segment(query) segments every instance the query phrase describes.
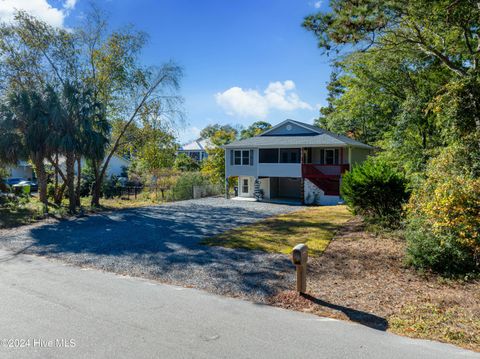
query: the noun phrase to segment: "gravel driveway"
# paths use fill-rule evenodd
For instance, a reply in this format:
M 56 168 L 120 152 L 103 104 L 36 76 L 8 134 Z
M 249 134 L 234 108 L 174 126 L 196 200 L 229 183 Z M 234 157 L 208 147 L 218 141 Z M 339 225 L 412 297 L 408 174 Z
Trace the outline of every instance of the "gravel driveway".
M 221 198 L 209 198 L 199 200 L 185 201 L 156 206 L 132 209 L 99 214 L 71 220 L 40 224 L 0 231 L 0 247 L 24 253 L 40 255 L 58 259 L 76 265 L 95 268 L 127 275 L 146 277 L 177 285 L 196 287 L 220 294 L 245 297 L 261 301 L 267 296 L 292 286 L 294 270 L 287 256 L 254 251 L 203 246 L 199 243 L 203 238 L 274 215 L 302 209 L 296 206 L 227 200 Z

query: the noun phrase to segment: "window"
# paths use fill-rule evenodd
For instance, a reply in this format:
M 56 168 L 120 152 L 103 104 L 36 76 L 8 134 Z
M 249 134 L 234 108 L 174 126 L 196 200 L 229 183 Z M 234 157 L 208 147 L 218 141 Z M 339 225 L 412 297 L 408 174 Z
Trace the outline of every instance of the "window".
M 247 179 L 243 179 L 242 188 L 242 192 L 246 194 L 249 192 L 249 180 Z
M 201 160 L 200 159 L 200 153 L 198 152 L 189 152 L 189 156 L 193 159 L 197 161 Z
M 232 164 L 235 165 L 253 165 L 253 150 L 233 150 L 232 153 Z
M 259 152 L 259 163 L 278 163 L 279 151 L 278 149 L 260 149 Z
M 321 150 L 321 156 L 322 164 L 327 165 L 331 165 L 338 164 L 339 162 L 339 153 L 338 149 L 323 149 L 325 150 Z
M 234 164 L 237 165 L 241 165 L 242 163 L 242 155 L 241 151 L 234 151 Z
M 250 151 L 248 150 L 243 150 L 242 153 L 242 164 L 245 165 L 249 165 L 250 163 Z
M 280 162 L 283 163 L 300 163 L 300 149 L 296 148 L 292 148 L 294 149 L 280 149 Z

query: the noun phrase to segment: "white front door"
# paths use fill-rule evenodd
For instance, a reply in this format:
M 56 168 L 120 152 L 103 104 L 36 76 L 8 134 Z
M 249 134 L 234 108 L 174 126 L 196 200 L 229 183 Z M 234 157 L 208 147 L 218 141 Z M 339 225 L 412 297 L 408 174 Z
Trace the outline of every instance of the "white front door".
M 240 177 L 239 180 L 239 195 L 243 197 L 250 197 L 250 188 L 251 184 L 250 181 L 250 177 Z
M 249 194 L 249 179 L 247 178 L 243 178 L 242 181 L 242 194 L 247 195 Z

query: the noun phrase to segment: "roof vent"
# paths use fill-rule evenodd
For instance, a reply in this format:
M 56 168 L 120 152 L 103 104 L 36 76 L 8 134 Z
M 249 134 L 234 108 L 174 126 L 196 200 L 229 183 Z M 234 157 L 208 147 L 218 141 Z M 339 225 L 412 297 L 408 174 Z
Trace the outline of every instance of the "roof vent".
M 291 131 L 292 129 L 292 125 L 291 124 L 287 124 L 286 129 L 287 131 Z

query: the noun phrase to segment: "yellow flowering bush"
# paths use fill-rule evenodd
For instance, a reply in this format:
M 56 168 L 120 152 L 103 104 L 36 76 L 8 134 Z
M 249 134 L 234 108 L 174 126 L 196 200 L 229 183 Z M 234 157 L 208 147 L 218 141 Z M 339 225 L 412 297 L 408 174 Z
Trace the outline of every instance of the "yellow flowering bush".
M 479 271 L 480 265 L 480 179 L 469 175 L 467 171 L 463 170 L 456 161 L 456 149 L 446 149 L 443 153 L 431 162 L 428 168 L 425 181 L 412 195 L 408 206 L 409 220 L 407 228 L 408 252 L 409 261 L 416 266 L 447 272 L 460 272 Z

